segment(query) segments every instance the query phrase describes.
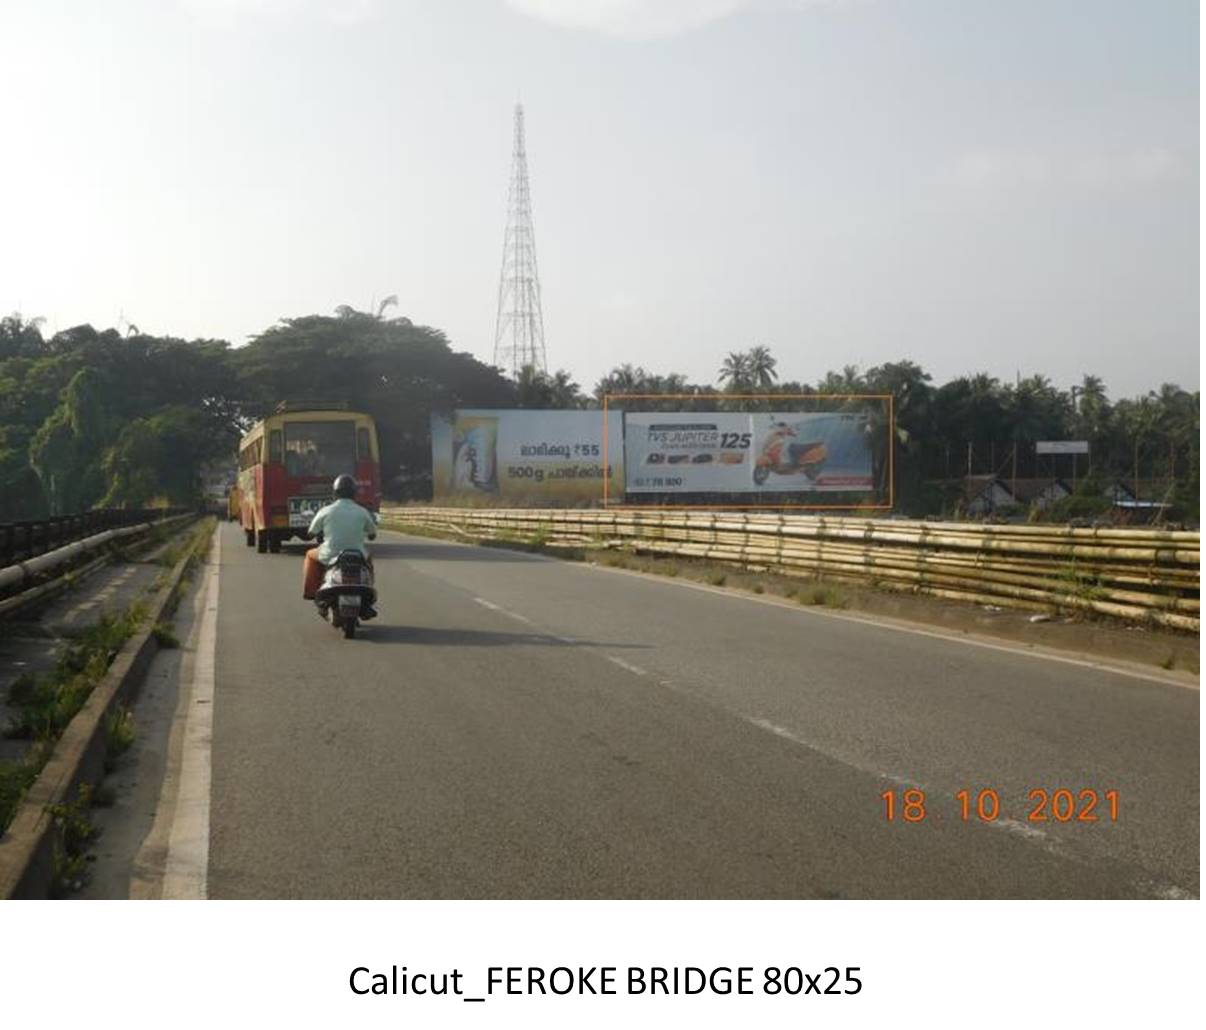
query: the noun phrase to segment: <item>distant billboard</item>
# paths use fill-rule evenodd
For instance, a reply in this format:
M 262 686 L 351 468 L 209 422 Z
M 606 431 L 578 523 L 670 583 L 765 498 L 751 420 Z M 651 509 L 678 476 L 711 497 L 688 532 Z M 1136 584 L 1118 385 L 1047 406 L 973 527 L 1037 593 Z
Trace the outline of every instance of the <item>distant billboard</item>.
M 1089 441 L 1037 441 L 1036 446 L 1036 453 L 1053 455 L 1066 454 L 1089 454 Z
M 603 420 L 599 412 L 496 409 L 458 409 L 450 415 L 432 415 L 433 495 L 436 502 L 447 500 L 497 499 L 534 504 L 578 504 L 602 498 L 604 471 Z M 617 418 L 610 426 L 606 460 L 611 467 L 610 492 L 622 489 L 622 428 Z
M 628 493 L 817 493 L 864 492 L 874 489 L 869 418 L 866 414 L 782 412 L 730 413 L 695 413 L 625 412 L 623 418 L 625 489 Z

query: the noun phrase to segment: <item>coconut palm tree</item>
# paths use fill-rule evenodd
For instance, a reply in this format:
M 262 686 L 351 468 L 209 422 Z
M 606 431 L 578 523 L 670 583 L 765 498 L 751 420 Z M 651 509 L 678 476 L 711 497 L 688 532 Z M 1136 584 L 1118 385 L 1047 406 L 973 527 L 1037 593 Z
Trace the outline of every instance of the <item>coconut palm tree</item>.
M 736 393 L 750 389 L 752 379 L 751 374 L 750 355 L 744 352 L 730 352 L 723 362 L 718 374 L 720 381 L 726 384 L 726 391 Z
M 747 367 L 750 378 L 760 389 L 769 390 L 778 376 L 776 369 L 777 361 L 771 354 L 768 348 L 764 346 L 756 346 L 747 351 Z

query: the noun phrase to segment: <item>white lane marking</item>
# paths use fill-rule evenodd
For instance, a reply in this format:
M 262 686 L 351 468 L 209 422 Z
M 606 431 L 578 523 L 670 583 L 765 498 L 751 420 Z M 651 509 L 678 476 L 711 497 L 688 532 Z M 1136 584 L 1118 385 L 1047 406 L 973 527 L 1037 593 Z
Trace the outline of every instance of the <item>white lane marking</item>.
M 931 789 L 916 781 L 867 766 L 826 748 L 821 747 L 786 728 L 759 717 L 741 716 L 746 722 L 847 766 L 893 782 L 903 787 L 914 788 L 931 793 Z M 981 821 L 976 825 L 1009 833 L 1062 859 L 1079 864 L 1089 864 L 1087 860 L 1072 852 L 1066 843 L 1052 837 L 1045 831 L 1010 818 L 1003 817 L 993 821 Z M 1176 900 L 1196 897 L 1191 893 L 1170 883 L 1144 879 L 1134 883 L 1135 889 L 1158 898 Z
M 1040 649 L 1041 645 L 1025 646 L 992 641 L 971 634 L 947 632 L 906 624 L 889 616 L 875 616 L 827 610 L 814 606 L 802 606 L 775 598 L 741 593 L 736 591 L 635 570 L 590 564 L 581 567 L 596 571 L 637 577 L 679 587 L 697 590 L 728 598 L 773 606 L 805 615 L 837 619 L 892 631 L 923 636 L 948 642 L 989 649 L 1025 657 L 1072 665 L 1186 689 L 1200 690 L 1200 682 L 1166 676 L 1140 669 L 1099 661 L 1056 654 Z
M 183 738 L 180 779 L 164 872 L 162 897 L 166 899 L 203 899 L 207 897 L 207 884 L 210 826 L 210 797 L 212 762 L 212 727 L 216 653 L 216 628 L 218 607 L 221 534 L 215 531 L 210 562 L 206 575 L 204 607 L 193 668 L 193 677 Z
M 866 765 L 829 749 L 821 747 L 788 729 L 763 718 L 746 715 L 741 715 L 743 720 L 760 729 L 774 734 L 847 766 L 909 788 L 925 789 L 924 785 L 902 776 Z
M 644 676 L 647 674 L 645 670 L 618 657 L 610 655 L 605 655 L 608 661 L 633 674 L 639 676 Z
M 486 608 L 523 623 L 527 625 L 535 625 L 530 619 L 523 615 L 493 603 L 483 598 L 474 596 L 473 601 Z
M 759 717 L 742 716 L 749 723 L 847 766 L 906 787 L 931 792 L 925 784 L 890 772 L 872 767 L 810 741 L 786 728 Z M 1042 830 L 1008 818 L 1001 818 L 995 821 L 983 821 L 981 825 L 1015 834 L 1052 852 L 1068 857 L 1072 857 Z
M 1143 881 L 1140 886 L 1148 888 L 1158 898 L 1162 900 L 1196 900 L 1197 895 L 1189 891 L 1171 884 L 1154 883 L 1149 881 Z
M 996 820 L 984 822 L 986 826 L 1010 832 L 1036 842 L 1046 840 L 1048 836 L 1045 831 L 1010 818 L 1003 817 Z M 1057 850 L 1053 844 L 1048 850 Z

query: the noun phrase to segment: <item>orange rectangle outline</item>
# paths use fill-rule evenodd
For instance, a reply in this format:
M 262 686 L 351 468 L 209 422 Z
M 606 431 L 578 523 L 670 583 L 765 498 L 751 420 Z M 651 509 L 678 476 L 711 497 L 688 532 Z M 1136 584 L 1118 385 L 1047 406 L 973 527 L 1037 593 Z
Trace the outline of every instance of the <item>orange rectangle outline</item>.
M 650 510 L 739 510 L 746 511 L 779 510 L 842 511 L 891 511 L 894 507 L 894 394 L 696 394 L 604 393 L 602 398 L 603 428 L 603 494 L 601 499 L 603 509 L 617 511 Z M 612 397 L 625 399 L 760 400 L 803 400 L 820 398 L 839 401 L 858 400 L 878 400 L 887 402 L 888 413 L 887 428 L 888 432 L 887 453 L 889 496 L 887 504 L 868 505 L 814 504 L 750 504 L 728 505 L 657 504 L 651 505 L 609 504 L 609 402 Z

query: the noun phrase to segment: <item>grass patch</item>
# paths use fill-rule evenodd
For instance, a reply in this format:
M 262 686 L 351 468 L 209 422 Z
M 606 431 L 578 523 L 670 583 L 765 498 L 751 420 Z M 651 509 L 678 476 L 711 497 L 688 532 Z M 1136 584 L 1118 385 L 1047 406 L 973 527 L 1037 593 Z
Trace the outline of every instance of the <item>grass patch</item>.
M 1160 667 L 1166 670 L 1172 670 L 1175 666 L 1175 655 L 1171 652 L 1164 660 L 1159 663 Z
M 1086 604 L 1101 600 L 1104 596 L 1104 590 L 1100 576 L 1082 572 L 1074 558 L 1061 571 L 1059 577 L 1065 593 L 1076 601 Z M 1078 605 L 1071 606 L 1074 613 L 1086 614 L 1085 609 Z M 1057 601 L 1057 611 L 1059 606 Z
M 83 783 L 77 790 L 75 799 L 62 804 L 47 806 L 46 812 L 53 818 L 56 834 L 53 850 L 53 874 L 51 895 L 60 897 L 83 886 L 89 878 L 87 850 L 100 834 L 89 818 L 93 787 Z
M 8 702 L 17 710 L 5 731 L 6 735 L 20 739 L 55 740 L 78 711 L 121 647 L 137 630 L 146 616 L 146 607 L 139 602 L 119 617 L 105 615 L 93 626 L 88 628 L 59 658 L 51 673 L 33 677 L 20 676 L 10 688 Z
M 165 571 L 158 576 L 150 590 L 156 592 L 164 587 L 170 577 L 171 571 L 183 556 L 187 553 L 188 559 L 180 578 L 173 588 L 164 615 L 172 615 L 187 592 L 197 564 L 207 558 L 211 546 L 216 519 L 211 516 L 202 519 L 195 527 L 171 548 L 173 556 L 171 562 L 157 559 L 159 564 L 166 565 Z
M 6 828 L 11 821 L 22 798 L 35 780 L 43 762 L 34 758 L 31 752 L 23 760 L 0 762 L 0 830 Z
M 151 634 L 161 648 L 179 648 L 180 642 L 171 625 L 163 622 L 159 622 L 154 625 L 151 631 Z
M 105 616 L 95 625 L 85 630 L 59 658 L 54 669 L 42 675 L 23 675 L 13 682 L 8 693 L 8 704 L 16 710 L 4 731 L 6 736 L 34 741 L 34 745 L 20 761 L 0 763 L 0 833 L 8 826 L 22 797 L 36 778 L 51 753 L 54 743 L 106 672 L 113 658 L 146 618 L 145 606 L 136 603 L 122 616 Z
M 132 713 L 128 708 L 122 705 L 108 715 L 105 722 L 106 745 L 105 768 L 108 773 L 116 767 L 118 759 L 130 749 L 136 737 L 136 729 Z
M 800 603 L 809 606 L 820 606 L 837 609 L 849 608 L 850 600 L 846 592 L 831 584 L 818 581 L 798 591 L 796 597 Z
M 708 582 L 711 586 L 722 587 L 727 583 L 727 574 L 721 573 L 709 575 Z

